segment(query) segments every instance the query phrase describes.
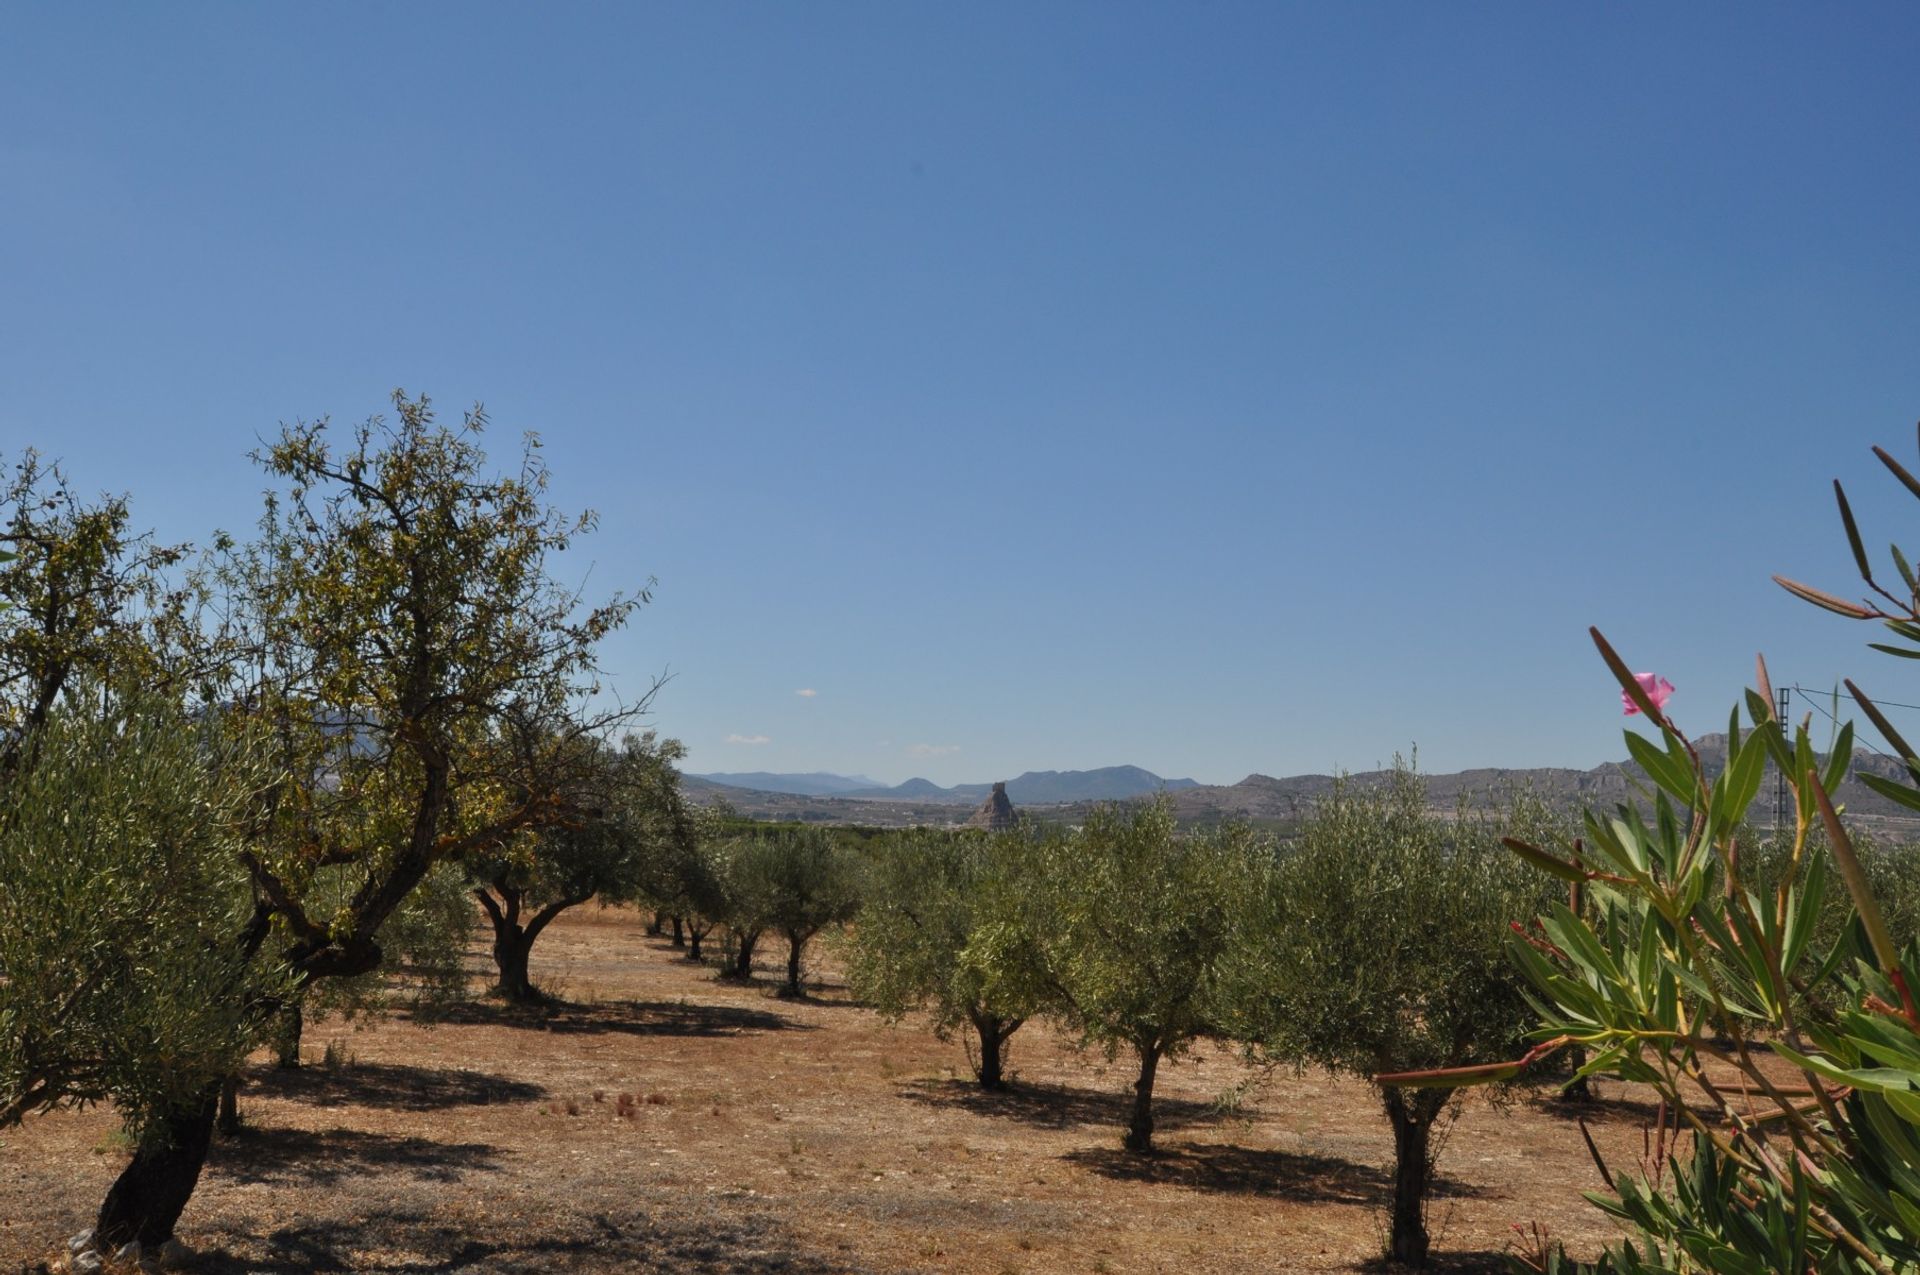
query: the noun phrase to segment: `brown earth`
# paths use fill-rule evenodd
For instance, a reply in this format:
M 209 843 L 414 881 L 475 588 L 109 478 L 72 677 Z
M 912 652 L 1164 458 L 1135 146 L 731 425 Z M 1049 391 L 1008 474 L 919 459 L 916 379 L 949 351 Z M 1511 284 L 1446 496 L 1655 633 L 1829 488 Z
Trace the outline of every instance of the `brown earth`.
M 1160 1075 L 1158 1156 L 1142 1161 L 1119 1150 L 1129 1070 L 1033 1026 L 1012 1041 L 1015 1093 L 985 1096 L 968 1084 L 965 1055 L 911 1021 L 894 1027 L 849 1000 L 825 954 L 809 1000 L 780 1001 L 767 983 L 730 984 L 683 960 L 629 911 L 578 909 L 552 926 L 534 953 L 535 976 L 569 1002 L 551 1014 L 513 1014 L 482 1000 L 434 1027 L 406 1020 L 309 1025 L 306 1068 L 280 1073 L 261 1055 L 241 1092 L 245 1132 L 216 1146 L 179 1234 L 198 1254 L 194 1269 L 217 1273 L 639 1271 L 824 1275 L 828 1272 L 1262 1272 L 1367 1270 L 1379 1254 L 1391 1137 L 1369 1088 L 1317 1074 L 1275 1074 L 1230 1115 L 1216 1101 L 1252 1074 L 1229 1052 L 1207 1048 Z M 1611 1231 L 1578 1193 L 1601 1185 L 1573 1121 L 1548 1104 L 1522 1101 L 1502 1112 L 1473 1097 L 1446 1143 L 1432 1225 L 1448 1270 L 1496 1269 L 1517 1225 L 1536 1221 L 1587 1254 Z M 125 1157 L 109 1110 L 38 1117 L 0 1139 L 0 1271 L 39 1261 L 86 1224 Z M 1651 1110 L 1612 1086 L 1586 1118 L 1615 1167 L 1636 1163 Z M 352 1061 L 319 1065 L 329 1043 Z

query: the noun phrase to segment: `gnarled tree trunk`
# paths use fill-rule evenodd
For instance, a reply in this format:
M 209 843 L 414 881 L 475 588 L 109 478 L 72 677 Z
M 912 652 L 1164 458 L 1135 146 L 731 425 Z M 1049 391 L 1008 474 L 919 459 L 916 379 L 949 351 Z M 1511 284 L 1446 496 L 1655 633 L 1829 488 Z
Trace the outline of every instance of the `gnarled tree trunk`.
M 499 974 L 495 992 L 511 1004 L 543 1004 L 548 998 L 530 981 L 529 962 L 531 949 L 540 933 L 563 911 L 585 901 L 587 896 L 565 896 L 541 908 L 523 927 L 520 923 L 524 893 L 502 880 L 497 880 L 488 888 L 476 888 L 474 893 L 487 913 L 494 931 L 493 954 Z
M 237 1107 L 237 1092 L 239 1085 L 239 1077 L 235 1075 L 226 1078 L 221 1084 L 219 1106 L 216 1121 L 216 1131 L 223 1137 L 237 1136 L 241 1129 L 241 1122 Z
M 193 1193 L 208 1151 L 221 1095 L 222 1081 L 209 1085 L 194 1101 L 157 1119 L 106 1196 L 95 1223 L 95 1247 L 108 1253 L 137 1240 L 144 1248 L 153 1249 L 172 1237 L 176 1223 Z
M 517 928 L 497 935 L 492 949 L 498 973 L 495 991 L 506 1000 L 515 1004 L 534 1004 L 544 999 L 544 995 L 531 983 L 529 969 L 531 944 Z

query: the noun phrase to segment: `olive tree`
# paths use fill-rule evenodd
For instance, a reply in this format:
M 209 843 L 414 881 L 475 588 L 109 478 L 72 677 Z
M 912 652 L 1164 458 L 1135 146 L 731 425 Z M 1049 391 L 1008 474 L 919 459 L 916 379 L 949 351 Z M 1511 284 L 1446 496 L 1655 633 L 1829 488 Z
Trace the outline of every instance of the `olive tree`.
M 1022 933 L 1037 951 L 1042 976 L 1066 1023 L 1088 1044 L 1100 1046 L 1112 1057 L 1122 1047 L 1131 1050 L 1139 1066 L 1124 1147 L 1142 1155 L 1152 1150 L 1154 1085 L 1161 1062 L 1175 1060 L 1215 1024 L 1218 982 L 1225 963 L 1244 937 L 1245 902 L 1256 888 L 1268 852 L 1249 830 L 1232 826 L 1179 836 L 1170 804 L 1161 800 L 1140 807 L 1098 807 L 1076 834 L 1035 839 L 1028 848 L 1015 892 Z M 969 948 L 991 963 L 996 953 L 1003 964 L 1028 960 L 1023 942 L 1010 942 L 1004 925 L 985 928 Z
M 578 785 L 577 800 L 585 807 L 577 818 L 533 832 L 493 853 L 469 858 L 473 890 L 493 929 L 492 952 L 499 975 L 495 991 L 509 1002 L 528 1005 L 546 999 L 529 979 L 531 949 L 542 932 L 563 912 L 597 897 L 613 902 L 628 902 L 644 888 L 658 861 L 689 839 L 691 826 L 681 803 L 674 763 L 684 752 L 676 740 L 660 741 L 650 735 L 628 737 L 617 751 L 582 743 L 593 754 L 582 763 L 587 777 Z
M 156 1108 L 180 1099 L 185 1085 L 209 1071 L 230 1071 L 252 1042 L 247 1016 L 211 994 L 230 988 L 241 998 L 269 995 L 283 984 L 269 970 L 253 969 L 230 936 L 249 899 L 237 853 L 258 826 L 258 798 L 275 774 L 256 732 L 223 732 L 206 712 L 191 712 L 181 696 L 196 667 L 184 642 L 190 594 L 167 584 L 162 573 L 185 553 L 133 532 L 125 498 L 79 499 L 65 473 L 28 451 L 0 490 L 0 540 L 14 547 L 0 558 L 0 931 L 0 1125 L 46 1107 L 115 1099 L 132 1132 L 145 1135 Z
M 175 700 L 149 694 L 117 696 L 96 688 L 57 701 L 38 721 L 32 761 L 0 784 L 0 1031 L 0 1128 L 31 1112 L 114 1100 L 134 1137 L 146 1138 L 160 1114 L 200 1100 L 205 1078 L 233 1073 L 257 1039 L 251 1003 L 282 990 L 284 978 L 233 941 L 254 910 L 250 884 L 240 860 L 272 771 L 259 751 L 195 719 Z
M 649 932 L 656 933 L 662 916 L 671 915 L 675 928 L 675 946 L 685 946 L 685 960 L 698 963 L 704 959 L 704 941 L 730 914 L 730 897 L 727 889 L 726 850 L 722 827 L 727 814 L 709 807 L 684 808 L 683 833 L 658 843 L 657 852 L 650 859 L 642 892 L 646 901 L 657 910 Z
M 1024 830 L 990 835 L 976 831 L 943 832 L 921 829 L 886 838 L 875 846 L 867 895 L 852 927 L 847 969 L 853 993 L 893 1021 L 925 1008 L 939 1039 L 970 1027 L 979 1047 L 972 1066 L 981 1088 L 995 1090 L 1005 1086 L 1005 1051 L 1012 1035 L 1048 1003 L 1036 949 L 1019 924 L 1011 895 L 1031 840 Z
M 850 850 L 823 829 L 799 825 L 767 825 L 733 841 L 726 868 L 732 914 L 727 918 L 740 943 L 733 973 L 744 978 L 751 973 L 751 954 L 759 936 L 771 930 L 787 940 L 786 972 L 779 994 L 788 997 L 801 996 L 801 961 L 806 944 L 823 929 L 850 919 L 860 904 L 860 862 Z
M 1380 1073 L 1474 1065 L 1507 1057 L 1533 1023 L 1523 984 L 1506 953 L 1509 924 L 1546 907 L 1552 890 L 1501 846 L 1502 835 L 1536 834 L 1553 816 L 1536 802 L 1520 798 L 1490 812 L 1456 811 L 1452 818 L 1428 809 L 1424 784 L 1411 768 L 1398 764 L 1382 786 L 1363 788 L 1347 780 L 1315 807 L 1281 857 L 1269 886 L 1257 936 L 1236 960 L 1230 981 L 1233 1028 L 1270 1057 L 1369 1079 Z M 1434 1178 L 1435 1128 L 1452 1110 L 1447 1090 L 1378 1088 L 1395 1143 L 1388 1248 L 1392 1260 L 1417 1265 L 1425 1263 L 1430 1242 L 1424 1215 Z
M 591 714 L 597 644 L 641 599 L 620 597 L 592 608 L 552 578 L 550 560 L 593 524 L 552 509 L 536 441 L 529 437 L 517 470 L 492 474 L 478 440 L 486 421 L 477 410 L 457 430 L 437 426 L 427 400 L 395 395 L 395 419 L 373 418 L 337 441 L 325 421 L 288 426 L 255 457 L 274 482 L 256 540 L 241 546 L 223 537 L 206 586 L 217 594 L 219 677 L 205 684 L 210 719 L 234 731 L 270 732 L 276 778 L 260 801 L 264 829 L 235 854 L 250 886 L 250 908 L 225 941 L 289 979 L 294 996 L 316 981 L 367 974 L 383 964 L 382 929 L 439 864 L 494 853 L 518 836 L 577 818 L 583 795 L 582 740 L 605 738 L 632 710 Z M 133 1156 L 102 1204 L 95 1235 L 102 1245 L 167 1240 L 197 1183 L 224 1070 L 181 1072 L 179 1092 L 151 1112 Z M 276 1018 L 288 1002 L 237 984 L 216 997 L 224 1011 Z M 512 749 L 500 740 L 527 721 L 567 723 Z

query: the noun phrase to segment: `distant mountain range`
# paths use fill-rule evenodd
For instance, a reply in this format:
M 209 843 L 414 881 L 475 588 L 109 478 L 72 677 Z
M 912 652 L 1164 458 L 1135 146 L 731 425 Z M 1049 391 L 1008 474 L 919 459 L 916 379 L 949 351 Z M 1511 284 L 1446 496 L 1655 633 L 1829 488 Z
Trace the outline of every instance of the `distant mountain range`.
M 809 796 L 837 796 L 874 790 L 881 787 L 876 780 L 863 776 L 845 776 L 824 772 L 793 774 L 762 772 L 698 774 L 692 777 L 728 787 L 757 791 Z
M 1282 826 L 1300 818 L 1333 789 L 1335 777 L 1323 773 L 1277 778 L 1255 773 L 1232 785 L 1201 785 L 1190 779 L 1164 779 L 1139 767 L 1123 766 L 1086 771 L 1029 772 L 1005 785 L 1013 806 L 1051 808 L 1051 817 L 1078 818 L 1074 808 L 1096 802 L 1138 799 L 1164 791 L 1171 797 L 1177 817 L 1188 825 L 1239 819 Z M 956 824 L 991 793 L 991 783 L 942 787 L 920 777 L 888 788 L 858 776 L 764 774 L 687 776 L 687 791 L 698 802 L 724 799 L 744 814 L 821 823 Z M 1480 803 L 1520 787 L 1557 806 L 1607 809 L 1624 802 L 1643 806 L 1647 780 L 1638 765 L 1629 761 L 1605 763 L 1586 771 L 1567 768 L 1484 768 L 1444 774 L 1423 774 L 1430 807 L 1450 811 L 1459 800 Z M 1904 839 L 1920 832 L 1920 818 L 1850 777 L 1835 795 L 1856 825 Z M 1859 748 L 1852 769 L 1904 780 L 1904 767 L 1889 757 Z M 1709 734 L 1694 742 L 1711 777 L 1725 768 L 1726 736 Z M 1770 766 L 1751 818 L 1764 827 L 1769 821 L 1776 781 Z M 1390 771 L 1349 774 L 1346 781 L 1362 789 L 1387 782 Z M 825 782 L 844 786 L 826 791 Z
M 1622 803 L 1648 808 L 1643 794 L 1652 787 L 1637 762 L 1608 762 L 1586 771 L 1563 768 L 1483 768 L 1445 774 L 1423 774 L 1430 808 L 1451 810 L 1462 798 L 1472 805 L 1521 788 L 1558 807 L 1609 810 Z M 1332 775 L 1315 774 L 1279 779 L 1255 773 L 1234 785 L 1204 786 L 1174 795 L 1175 814 L 1186 823 L 1226 820 L 1284 821 L 1304 816 L 1315 801 L 1330 794 L 1336 781 Z M 1849 777 L 1833 796 L 1857 826 L 1909 837 L 1920 825 L 1914 812 L 1866 787 L 1856 776 L 1863 772 L 1911 783 L 1902 765 L 1891 757 L 1856 748 Z M 1692 741 L 1710 778 L 1716 778 L 1726 768 L 1727 736 L 1711 733 Z M 1777 774 L 1769 761 L 1761 790 L 1750 811 L 1751 821 L 1763 827 L 1771 821 Z M 1348 775 L 1345 781 L 1361 789 L 1386 783 L 1392 772 L 1375 771 Z
M 842 776 L 828 773 L 786 774 L 757 772 L 694 775 L 690 777 L 731 788 L 810 797 L 834 797 L 868 801 L 897 801 L 978 804 L 992 793 L 993 783 L 961 784 L 946 788 L 919 777 L 888 787 L 862 776 Z M 1016 805 L 1043 805 L 1130 799 L 1162 791 L 1176 792 L 1200 787 L 1193 778 L 1165 779 L 1140 767 L 1128 765 L 1081 771 L 1031 771 L 1006 782 L 1006 796 Z

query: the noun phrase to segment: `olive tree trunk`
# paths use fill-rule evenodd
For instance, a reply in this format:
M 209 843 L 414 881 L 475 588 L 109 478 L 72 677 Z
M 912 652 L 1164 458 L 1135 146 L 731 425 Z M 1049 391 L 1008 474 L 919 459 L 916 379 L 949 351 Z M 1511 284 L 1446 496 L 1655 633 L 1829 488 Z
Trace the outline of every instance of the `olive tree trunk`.
M 735 951 L 727 972 L 732 977 L 740 979 L 750 979 L 752 975 L 752 961 L 755 947 L 760 937 L 760 931 L 759 930 L 735 932 Z
M 1139 1075 L 1134 1085 L 1135 1093 L 1130 1123 L 1122 1144 L 1128 1151 L 1138 1154 L 1151 1153 L 1154 1124 L 1152 1112 L 1152 1094 L 1162 1047 L 1158 1042 L 1147 1045 L 1136 1045 L 1140 1059 Z
M 303 1001 L 296 998 L 286 1009 L 282 1021 L 282 1032 L 277 1043 L 276 1064 L 280 1069 L 297 1069 L 301 1064 L 301 1049 L 304 1025 Z
M 801 983 L 801 960 L 805 946 L 815 931 L 799 929 L 786 929 L 785 934 L 789 944 L 785 981 L 778 994 L 785 998 L 798 998 L 803 994 Z
M 221 1084 L 218 1113 L 216 1119 L 216 1131 L 223 1137 L 237 1136 L 241 1129 L 241 1122 L 237 1107 L 238 1075 L 228 1076 Z
M 149 1250 L 172 1238 L 177 1221 L 195 1190 L 210 1144 L 224 1082 L 214 1082 L 188 1105 L 163 1114 L 146 1133 L 129 1163 L 110 1188 L 95 1222 L 95 1246 L 108 1254 L 135 1240 Z
M 1004 1019 L 985 1014 L 973 1014 L 971 1019 L 978 1038 L 980 1051 L 976 1074 L 979 1085 L 983 1090 L 998 1091 L 1007 1088 L 1004 1074 L 1004 1057 L 1007 1039 L 1022 1025 L 1020 1019 Z
M 563 911 L 586 901 L 587 896 L 564 896 L 540 909 L 525 925 L 521 924 L 523 892 L 497 879 L 492 886 L 473 890 L 489 917 L 494 932 L 493 953 L 498 972 L 495 992 L 512 1004 L 540 1004 L 548 999 L 530 980 L 529 963 L 531 949 L 541 932 Z
M 1395 1148 L 1394 1185 L 1390 1208 L 1388 1255 L 1395 1262 L 1417 1267 L 1426 1265 L 1431 1242 L 1426 1225 L 1426 1204 L 1435 1178 L 1431 1136 L 1434 1122 L 1444 1108 L 1449 1095 L 1443 1091 L 1407 1091 L 1388 1089 L 1383 1091 L 1384 1103 L 1393 1131 Z

